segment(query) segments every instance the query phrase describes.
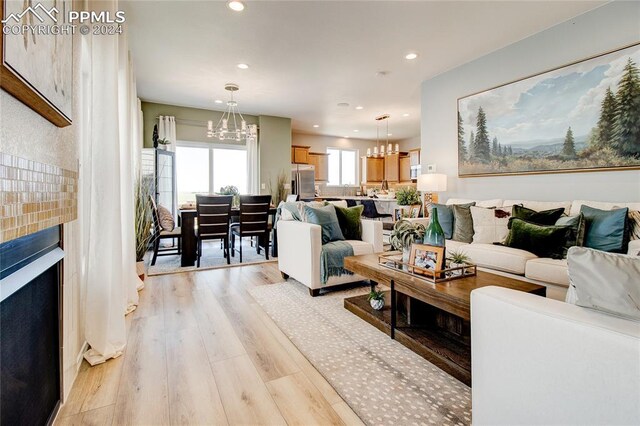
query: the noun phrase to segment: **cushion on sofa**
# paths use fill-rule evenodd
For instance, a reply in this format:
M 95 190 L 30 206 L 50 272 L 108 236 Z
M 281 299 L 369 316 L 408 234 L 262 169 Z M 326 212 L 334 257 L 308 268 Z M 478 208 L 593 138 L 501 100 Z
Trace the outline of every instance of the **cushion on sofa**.
M 473 240 L 473 222 L 470 210 L 470 206 L 466 205 L 453 205 L 451 206 L 454 216 L 454 222 L 452 239 L 460 242 L 471 243 Z
M 362 226 L 361 217 L 365 206 L 361 205 L 345 208 L 335 205 L 336 214 L 344 237 L 347 240 L 362 240 Z
M 500 199 L 480 200 L 462 199 L 451 198 L 446 201 L 446 205 L 460 205 L 473 203 L 477 206 L 490 208 L 491 207 L 499 207 L 503 206 L 503 201 L 504 200 Z
M 598 310 L 633 320 L 640 321 L 640 286 L 637 281 L 640 276 L 640 258 L 621 254 L 615 254 L 582 247 L 575 247 L 570 249 L 568 259 L 568 271 L 570 284 L 577 305 Z
M 453 240 L 445 240 L 445 244 L 446 252 L 449 253 L 452 251 L 460 251 L 464 252 L 464 249 L 470 245 L 467 243 L 457 241 Z
M 514 205 L 519 205 L 536 211 L 540 211 L 560 208 L 564 208 L 564 214 L 568 215 L 570 214 L 571 206 L 572 205 L 571 201 L 541 201 L 519 200 L 504 200 L 503 207 L 510 207 Z
M 435 207 L 438 212 L 438 221 L 442 228 L 445 235 L 445 239 L 450 239 L 453 237 L 454 221 L 454 215 L 452 205 L 448 205 L 435 203 L 430 203 L 427 207 L 428 217 L 432 217 L 432 211 Z M 475 205 L 475 202 L 460 205 L 464 207 L 467 207 Z
M 572 202 L 571 209 L 569 215 L 574 216 L 580 213 L 581 209 L 583 205 L 603 210 L 610 210 L 620 208 L 627 207 L 631 210 L 640 210 L 640 202 L 604 202 L 581 200 L 575 200 Z
M 636 210 L 629 210 L 628 215 L 629 240 L 640 240 L 640 211 Z
M 348 206 L 347 201 L 345 200 L 331 200 L 329 201 L 325 201 L 325 204 L 331 204 L 335 206 L 336 207 L 347 208 Z
M 516 218 L 510 218 L 510 231 L 504 242 L 504 246 L 525 250 L 535 254 L 540 257 L 545 257 L 557 259 L 561 259 L 565 257 L 567 248 L 565 244 L 575 244 L 576 239 L 575 234 L 574 227 L 569 225 L 565 226 L 545 225 L 541 225 Z
M 174 230 L 175 226 L 175 221 L 173 216 L 167 208 L 162 205 L 158 205 L 157 210 L 159 223 L 162 230 L 170 232 Z
M 473 229 L 474 233 L 473 238 L 473 243 L 487 243 L 500 242 L 504 241 L 509 232 L 508 223 L 511 213 L 510 209 L 498 208 L 486 208 L 472 206 L 470 209 L 473 221 Z
M 543 225 L 554 225 L 557 220 L 564 214 L 564 208 L 557 208 L 548 210 L 538 211 L 519 205 L 512 205 L 512 217 L 524 220 L 528 222 Z
M 625 253 L 627 249 L 628 240 L 627 229 L 627 222 L 628 208 L 622 208 L 614 210 L 603 210 L 583 205 L 580 212 L 584 215 L 586 222 L 586 228 L 584 246 L 608 252 Z
M 489 244 L 474 243 L 466 245 L 461 248 L 477 265 L 483 267 L 521 275 L 524 275 L 527 261 L 538 258 L 536 255 L 527 251 L 512 248 L 499 245 Z
M 527 261 L 525 269 L 525 277 L 531 279 L 551 283 L 568 287 L 569 284 L 569 280 L 567 272 L 567 259 L 538 258 Z
M 322 243 L 325 244 L 332 241 L 344 240 L 345 239 L 340 228 L 334 205 L 328 205 L 322 207 L 314 208 L 309 206 L 305 206 L 305 211 L 307 222 L 322 226 Z

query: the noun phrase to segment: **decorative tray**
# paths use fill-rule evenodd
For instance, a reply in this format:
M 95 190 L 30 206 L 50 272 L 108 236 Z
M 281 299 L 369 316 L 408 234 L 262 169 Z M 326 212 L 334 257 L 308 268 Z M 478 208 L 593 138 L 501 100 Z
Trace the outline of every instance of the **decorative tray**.
M 378 263 L 382 266 L 433 283 L 440 283 L 477 275 L 477 265 L 468 263 L 458 266 L 449 266 L 442 269 L 427 269 L 413 265 L 402 260 L 402 252 L 389 252 L 378 255 Z

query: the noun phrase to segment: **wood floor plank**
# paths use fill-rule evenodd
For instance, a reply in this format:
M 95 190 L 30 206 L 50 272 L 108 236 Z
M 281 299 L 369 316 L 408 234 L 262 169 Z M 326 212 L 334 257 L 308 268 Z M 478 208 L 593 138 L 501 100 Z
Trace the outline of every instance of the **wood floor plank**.
M 263 324 L 261 320 L 249 304 L 239 297 L 230 295 L 218 299 L 224 311 L 228 317 L 237 335 L 261 376 L 265 382 L 292 374 L 300 370 L 288 353 Z
M 301 372 L 291 375 L 267 382 L 267 387 L 277 405 L 289 426 L 296 425 L 344 425 L 343 421 L 306 376 Z
M 351 426 L 364 426 L 364 422 L 360 419 L 347 403 L 343 401 L 332 405 L 334 410 L 340 417 L 345 424 Z
M 215 380 L 221 392 L 221 398 L 229 423 L 233 425 L 256 425 L 260 424 L 271 425 L 286 425 L 285 421 L 261 378 L 248 355 L 243 355 L 238 357 L 217 362 L 212 364 Z
M 76 414 L 68 417 L 58 418 L 54 424 L 57 426 L 108 426 L 112 425 L 115 405 L 107 406 Z
M 289 339 L 278 327 L 265 311 L 255 302 L 250 305 L 260 318 L 262 322 L 271 332 L 276 339 L 283 347 L 301 370 L 320 392 L 323 396 L 331 405 L 343 401 L 336 391 Z
M 145 286 L 139 293 L 139 303 L 134 314 L 135 318 L 147 317 L 152 316 L 162 315 L 164 310 L 162 285 L 164 278 L 158 277 L 155 277 L 145 280 Z
M 163 294 L 164 311 L 165 327 L 168 333 L 188 328 L 197 328 L 198 324 L 193 307 L 194 303 L 192 291 L 192 283 L 182 274 L 173 274 L 173 276 L 163 275 L 164 282 L 162 286 Z
M 193 292 L 195 313 L 204 344 L 211 363 L 241 355 L 246 353 L 245 349 L 240 340 L 235 333 L 231 324 L 210 289 L 208 288 Z
M 119 389 L 114 419 L 114 423 L 118 425 L 131 424 L 169 424 L 169 415 L 165 337 L 163 316 L 152 316 L 154 317 L 138 318 L 133 320 Z
M 219 394 L 199 330 L 194 327 L 166 334 L 167 361 L 170 417 L 172 425 L 206 424 L 225 425 L 227 421 Z

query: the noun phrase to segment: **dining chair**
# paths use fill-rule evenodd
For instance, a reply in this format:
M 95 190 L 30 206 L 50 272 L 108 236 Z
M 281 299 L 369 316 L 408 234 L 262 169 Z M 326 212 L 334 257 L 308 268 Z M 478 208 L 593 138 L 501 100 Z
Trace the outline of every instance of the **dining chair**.
M 271 200 L 271 195 L 240 195 L 239 222 L 231 224 L 230 228 L 231 238 L 231 254 L 233 257 L 238 250 L 240 255 L 240 263 L 242 263 L 242 237 L 257 237 L 256 251 L 260 255 L 260 248 L 264 246 L 265 258 L 269 260 L 269 249 L 271 225 L 269 223 L 269 212 Z M 239 250 L 235 249 L 235 239 L 237 235 L 240 240 L 240 245 Z
M 364 207 L 363 211 L 362 216 L 371 219 L 376 219 L 391 218 L 392 216 L 391 214 L 381 213 L 378 211 L 374 200 L 361 200 L 361 203 Z
M 151 263 L 151 266 L 155 265 L 158 256 L 180 255 L 182 253 L 181 242 L 182 240 L 181 227 L 177 226 L 173 230 L 169 231 L 163 230 L 160 224 L 160 222 L 157 205 L 153 197 L 149 195 L 149 199 L 151 206 L 153 233 L 151 241 L 153 246 L 153 255 Z M 168 239 L 177 240 L 177 247 L 164 248 L 160 248 L 160 242 L 164 239 Z
M 196 236 L 197 240 L 197 267 L 200 267 L 200 261 L 202 254 L 202 242 L 206 240 L 221 240 L 223 244 L 223 253 L 227 260 L 227 264 L 230 264 L 229 245 L 229 226 L 233 196 L 226 196 L 196 195 L 196 206 L 198 225 Z

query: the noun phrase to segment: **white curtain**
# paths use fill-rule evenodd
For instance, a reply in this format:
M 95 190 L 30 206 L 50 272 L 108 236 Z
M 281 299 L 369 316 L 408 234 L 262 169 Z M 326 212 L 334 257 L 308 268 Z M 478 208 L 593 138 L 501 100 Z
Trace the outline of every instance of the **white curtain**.
M 165 147 L 167 150 L 175 152 L 176 138 L 176 126 L 175 117 L 171 116 L 159 116 L 158 135 L 160 139 L 168 139 L 171 143 Z
M 248 138 L 246 139 L 247 157 L 247 178 L 248 194 L 260 194 L 259 181 L 259 154 L 257 137 Z M 249 133 L 257 135 L 256 125 L 249 125 Z
M 81 38 L 82 87 L 80 95 L 80 110 L 75 119 L 81 152 L 80 180 L 82 260 L 81 275 L 85 290 L 84 322 L 86 339 L 91 348 L 83 356 L 92 366 L 121 355 L 126 343 L 125 314 L 134 310 L 138 302 L 137 289 L 143 287 L 135 268 L 134 205 L 134 179 L 137 173 L 134 169 L 142 142 L 140 138 L 140 111 L 125 36 L 85 36 Z M 96 1 L 89 4 L 96 11 L 117 11 L 117 1 Z

